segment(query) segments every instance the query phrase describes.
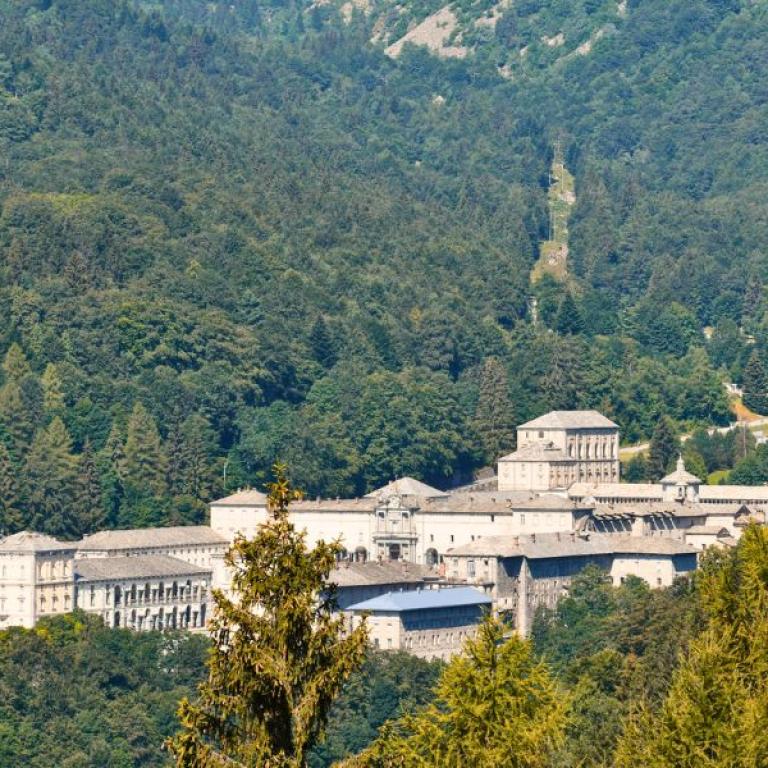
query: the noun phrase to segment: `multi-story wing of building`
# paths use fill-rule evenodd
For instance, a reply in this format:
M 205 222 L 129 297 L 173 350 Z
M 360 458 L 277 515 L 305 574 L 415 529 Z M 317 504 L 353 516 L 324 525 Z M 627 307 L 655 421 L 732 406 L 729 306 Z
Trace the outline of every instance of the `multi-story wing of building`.
M 483 588 L 494 602 L 494 609 L 513 615 L 520 631 L 526 631 L 533 608 L 556 598 L 573 574 L 590 562 L 602 565 L 617 579 L 634 572 L 655 587 L 690 569 L 697 548 L 732 545 L 749 522 L 766 522 L 768 487 L 708 486 L 686 470 L 681 458 L 675 471 L 657 483 L 619 483 L 618 426 L 596 411 L 553 411 L 518 427 L 516 451 L 499 459 L 497 476 L 453 491 L 440 490 L 413 478 L 399 478 L 361 498 L 303 500 L 290 505 L 289 516 L 298 529 L 305 530 L 308 542 L 340 540 L 344 551 L 336 576 L 343 609 L 393 595 L 461 582 Z M 78 542 L 63 542 L 35 532 L 21 532 L 0 540 L 0 628 L 14 625 L 31 626 L 41 617 L 77 608 L 99 614 L 108 625 L 139 629 L 202 628 L 211 611 L 211 588 L 228 589 L 229 577 L 222 557 L 238 533 L 251 538 L 268 518 L 266 494 L 247 488 L 210 503 L 210 525 L 97 532 Z M 448 652 L 453 618 L 447 612 L 437 653 Z M 398 647 L 415 648 L 402 613 Z

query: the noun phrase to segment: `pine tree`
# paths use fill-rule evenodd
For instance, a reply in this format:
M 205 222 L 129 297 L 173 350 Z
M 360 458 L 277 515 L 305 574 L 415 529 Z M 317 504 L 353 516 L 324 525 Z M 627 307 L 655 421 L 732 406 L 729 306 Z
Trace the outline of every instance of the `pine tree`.
M 332 703 L 347 678 L 363 661 L 367 636 L 364 626 L 345 633 L 343 619 L 333 614 L 334 594 L 326 579 L 341 550 L 341 544 L 320 542 L 312 549 L 307 548 L 304 532 L 298 532 L 288 518 L 288 504 L 300 496 L 288 483 L 282 466 L 275 466 L 275 481 L 269 485 L 270 519 L 260 527 L 255 539 L 237 538 L 225 561 L 231 570 L 233 599 L 214 591 L 215 613 L 211 625 L 213 640 L 208 680 L 199 687 L 198 699 L 193 703 L 184 698 L 179 707 L 182 731 L 167 743 L 179 768 L 224 768 L 230 766 L 305 768 L 309 750 L 320 738 Z
M 67 538 L 75 538 L 79 533 L 74 506 L 74 484 L 76 463 L 71 451 L 71 439 L 62 420 L 57 415 L 47 428 L 39 430 L 34 439 L 26 460 L 25 473 L 28 486 L 27 495 L 31 528 L 35 530 Z
M 475 638 L 468 642 L 462 654 L 453 658 L 443 673 L 435 691 L 435 702 L 422 711 L 385 726 L 377 740 L 360 755 L 344 763 L 345 768 L 409 768 L 483 766 L 489 768 L 549 768 L 556 748 L 563 742 L 568 715 L 569 699 L 559 688 L 544 663 L 534 658 L 530 643 L 516 636 L 504 641 L 502 625 L 489 617 L 481 626 Z
M 21 389 L 16 381 L 8 381 L 0 390 L 0 424 L 9 440 L 8 448 L 16 461 L 20 461 L 28 449 L 34 429 L 32 420 L 23 400 Z
M 120 515 L 120 507 L 124 497 L 123 468 L 125 455 L 121 429 L 118 423 L 114 422 L 98 461 L 100 469 L 103 502 L 106 513 L 106 522 L 112 526 L 116 525 Z
M 337 355 L 333 341 L 324 318 L 320 314 L 317 318 L 311 329 L 309 337 L 309 341 L 313 356 L 317 362 L 325 368 L 331 368 L 337 360 Z
M 480 438 L 486 460 L 492 462 L 504 453 L 514 450 L 516 439 L 516 417 L 509 394 L 509 383 L 506 369 L 498 357 L 490 357 L 485 360 L 480 375 L 479 396 L 474 419 L 474 426 Z
M 9 453 L 4 443 L 0 440 L 0 536 L 17 532 L 24 527 L 19 485 L 17 477 L 17 471 L 13 464 Z
M 743 403 L 751 410 L 761 415 L 768 414 L 768 379 L 760 353 L 755 349 L 752 353 L 743 374 Z
M 103 504 L 100 480 L 93 451 L 89 440 L 86 440 L 79 461 L 78 473 L 75 486 L 75 503 L 76 517 L 79 536 L 99 530 L 105 523 L 105 512 Z
M 570 292 L 566 292 L 559 303 L 556 315 L 554 321 L 554 328 L 560 335 L 575 335 L 583 332 L 583 322 L 581 316 L 574 300 Z
M 729 552 L 712 553 L 705 559 L 699 577 L 699 592 L 707 617 L 707 627 L 693 643 L 687 655 L 675 673 L 666 699 L 658 712 L 642 706 L 628 721 L 613 764 L 618 768 L 641 766 L 652 768 L 721 768 L 725 766 L 765 766 L 768 753 L 768 578 L 768 530 L 753 524 L 746 529 L 736 549 Z
M 30 373 L 30 367 L 26 357 L 20 346 L 16 343 L 12 343 L 9 348 L 5 356 L 2 367 L 7 381 L 13 381 L 18 382 L 26 375 Z
M 184 441 L 180 421 L 175 417 L 169 429 L 165 449 L 167 460 L 167 474 L 166 479 L 168 490 L 171 496 L 180 496 L 185 492 L 184 463 Z
M 202 499 L 206 497 L 211 486 L 210 467 L 211 446 L 213 439 L 208 422 L 202 415 L 194 414 L 187 418 L 182 426 L 183 442 L 183 463 L 184 493 L 197 499 Z
M 58 373 L 58 370 L 54 364 L 48 364 L 41 378 L 41 383 L 43 391 L 43 405 L 44 409 L 47 414 L 61 414 L 64 409 L 64 399 L 61 380 Z
M 653 433 L 650 443 L 647 467 L 648 478 L 655 483 L 667 474 L 672 461 L 678 453 L 679 445 L 676 435 L 669 420 L 666 416 L 662 416 L 658 421 Z
M 125 485 L 134 493 L 141 495 L 148 493 L 159 496 L 166 492 L 166 467 L 167 461 L 162 447 L 161 440 L 155 421 L 143 405 L 137 401 L 128 422 L 127 437 L 124 450 L 125 454 L 122 466 Z

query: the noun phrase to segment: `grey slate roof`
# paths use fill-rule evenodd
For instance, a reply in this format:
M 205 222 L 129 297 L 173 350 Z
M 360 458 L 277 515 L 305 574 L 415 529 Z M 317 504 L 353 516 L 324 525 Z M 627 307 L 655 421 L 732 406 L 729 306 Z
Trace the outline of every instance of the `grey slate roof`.
M 267 502 L 267 495 L 255 489 L 242 489 L 226 497 L 211 502 L 211 506 L 266 506 Z
M 514 452 L 502 457 L 498 460 L 502 462 L 531 461 L 537 460 L 544 461 L 564 461 L 575 462 L 574 459 L 567 457 L 565 452 L 550 443 L 533 443 L 523 447 Z
M 78 542 L 68 542 L 60 541 L 50 536 L 38 532 L 22 531 L 6 537 L 0 540 L 0 551 L 15 552 L 38 552 L 49 551 L 76 550 L 78 546 Z
M 447 551 L 446 556 L 525 557 L 529 559 L 540 559 L 561 557 L 624 554 L 672 555 L 681 554 L 695 554 L 697 550 L 682 541 L 668 537 L 636 537 L 617 534 L 590 534 L 587 538 L 567 532 L 559 533 L 536 534 L 535 536 L 503 536 L 485 537 Z
M 175 578 L 211 574 L 211 570 L 203 567 L 190 564 L 177 558 L 163 555 L 151 555 L 147 556 L 106 557 L 79 559 L 75 560 L 74 570 L 76 578 L 82 581 L 98 581 L 141 578 Z
M 441 608 L 450 608 L 474 605 L 488 605 L 492 603 L 491 598 L 472 587 L 448 587 L 450 588 L 419 590 L 404 592 L 392 592 L 349 606 L 348 610 L 357 611 L 371 611 L 400 612 Z
M 98 532 L 86 537 L 77 543 L 79 551 L 104 551 L 139 548 L 154 548 L 168 546 L 207 545 L 227 545 L 227 539 L 207 526 L 174 526 L 137 529 L 117 530 L 107 530 Z
M 585 428 L 615 429 L 619 426 L 597 411 L 593 410 L 575 410 L 573 411 L 552 411 L 519 426 L 517 430 L 534 429 L 574 429 Z
M 448 496 L 446 492 L 442 491 L 411 477 L 404 477 L 392 481 L 386 485 L 373 491 L 366 495 L 367 498 L 377 498 L 381 496 L 394 495 L 416 496 L 424 498 L 438 498 Z
M 409 563 L 387 562 L 373 562 L 357 563 L 353 562 L 340 564 L 330 572 L 328 581 L 340 587 L 346 587 L 412 583 L 422 583 L 426 577 L 437 575 L 427 566 Z

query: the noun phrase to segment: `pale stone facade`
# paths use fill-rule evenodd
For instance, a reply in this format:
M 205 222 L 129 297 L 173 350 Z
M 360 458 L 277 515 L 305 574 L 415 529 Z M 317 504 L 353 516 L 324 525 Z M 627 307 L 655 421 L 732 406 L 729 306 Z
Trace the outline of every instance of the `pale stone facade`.
M 427 659 L 447 659 L 459 652 L 467 639 L 473 637 L 484 614 L 491 606 L 491 598 L 472 587 L 446 587 L 442 589 L 420 590 L 409 592 L 393 592 L 350 606 L 349 610 L 355 615 L 353 626 L 361 621 L 363 616 L 367 617 L 370 643 L 377 649 L 390 650 L 405 650 L 414 655 Z
M 33 627 L 39 617 L 72 611 L 72 569 L 76 546 L 39 533 L 21 532 L 0 540 L 0 629 L 13 626 Z
M 694 547 L 672 538 L 656 539 L 569 532 L 513 537 L 497 537 L 485 539 L 454 549 L 446 554 L 447 576 L 481 587 L 492 598 L 495 611 L 505 616 L 520 633 L 528 635 L 536 611 L 539 607 L 554 608 L 561 596 L 566 593 L 573 577 L 589 565 L 595 565 L 609 573 L 616 586 L 628 576 L 633 575 L 643 579 L 652 587 L 669 586 L 676 577 L 694 570 L 697 562 L 697 553 Z
M 188 629 L 203 629 L 210 613 L 211 570 L 189 564 L 174 557 L 133 555 L 102 559 L 93 558 L 75 561 L 75 601 L 77 608 L 89 613 L 96 613 L 102 617 L 106 626 L 139 630 Z
M 567 488 L 575 482 L 617 482 L 619 478 L 619 434 L 617 425 L 596 411 L 554 411 L 517 427 L 517 450 L 498 461 L 498 490 L 528 490 L 543 491 Z
M 309 542 L 340 539 L 350 559 L 359 560 L 399 560 L 436 567 L 445 552 L 456 545 L 485 536 L 518 534 L 534 531 L 572 530 L 577 521 L 589 514 L 589 509 L 560 496 L 549 494 L 535 495 L 525 492 L 474 492 L 447 494 L 419 483 L 420 495 L 406 495 L 395 491 L 415 488 L 416 481 L 404 477 L 397 489 L 389 485 L 361 499 L 300 501 L 290 505 L 289 515 L 297 528 L 305 530 Z M 211 527 L 219 534 L 232 538 L 239 532 L 252 536 L 259 524 L 267 519 L 266 500 L 253 495 L 253 491 L 243 491 L 211 504 Z

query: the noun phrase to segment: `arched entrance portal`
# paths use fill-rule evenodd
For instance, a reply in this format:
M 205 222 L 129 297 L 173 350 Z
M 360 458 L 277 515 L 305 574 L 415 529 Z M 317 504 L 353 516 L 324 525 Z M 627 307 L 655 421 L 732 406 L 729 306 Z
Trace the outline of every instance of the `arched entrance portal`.
M 431 567 L 437 566 L 439 562 L 439 556 L 437 550 L 433 548 L 426 549 L 425 558 L 426 564 Z
M 398 543 L 390 543 L 388 546 L 388 555 L 390 561 L 399 561 L 401 558 L 401 545 Z
M 362 546 L 358 546 L 355 550 L 354 557 L 354 561 L 363 563 L 367 561 L 368 557 L 368 553 L 366 548 Z

